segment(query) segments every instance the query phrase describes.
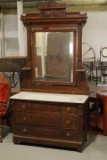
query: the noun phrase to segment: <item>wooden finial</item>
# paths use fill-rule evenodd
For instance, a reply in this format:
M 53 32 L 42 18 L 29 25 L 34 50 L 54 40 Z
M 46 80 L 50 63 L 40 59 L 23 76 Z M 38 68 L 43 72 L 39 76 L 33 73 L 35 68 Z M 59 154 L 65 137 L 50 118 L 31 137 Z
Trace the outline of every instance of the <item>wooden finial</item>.
M 56 0 L 48 0 L 50 1 L 41 3 L 39 7 L 42 19 L 43 18 L 56 18 L 57 17 L 58 18 L 65 17 L 66 4 L 64 3 L 57 3 Z

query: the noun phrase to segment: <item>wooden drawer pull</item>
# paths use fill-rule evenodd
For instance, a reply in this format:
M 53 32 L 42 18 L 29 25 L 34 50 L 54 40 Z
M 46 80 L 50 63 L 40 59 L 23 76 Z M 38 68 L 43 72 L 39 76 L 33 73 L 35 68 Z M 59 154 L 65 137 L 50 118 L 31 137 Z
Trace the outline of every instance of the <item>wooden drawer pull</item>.
M 66 120 L 66 124 L 70 124 L 70 120 Z
M 23 120 L 26 120 L 26 117 L 23 117 Z
M 71 110 L 71 108 L 69 107 L 67 107 L 67 112 L 70 112 Z
M 66 136 L 69 137 L 70 135 L 69 131 L 68 133 L 67 131 Z
M 23 133 L 24 131 L 26 134 L 27 130 L 28 129 L 23 129 Z
M 23 103 L 22 108 L 25 109 L 26 105 L 24 104 Z

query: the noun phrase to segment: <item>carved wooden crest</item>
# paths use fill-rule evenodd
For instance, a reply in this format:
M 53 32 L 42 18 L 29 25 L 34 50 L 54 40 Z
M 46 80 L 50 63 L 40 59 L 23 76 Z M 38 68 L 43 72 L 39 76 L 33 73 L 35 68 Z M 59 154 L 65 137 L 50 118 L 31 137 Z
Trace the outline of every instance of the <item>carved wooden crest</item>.
M 56 0 L 49 0 L 49 2 L 45 2 L 41 3 L 39 7 L 40 11 L 40 14 L 41 18 L 61 18 L 65 17 L 66 5 L 65 3 L 57 3 Z

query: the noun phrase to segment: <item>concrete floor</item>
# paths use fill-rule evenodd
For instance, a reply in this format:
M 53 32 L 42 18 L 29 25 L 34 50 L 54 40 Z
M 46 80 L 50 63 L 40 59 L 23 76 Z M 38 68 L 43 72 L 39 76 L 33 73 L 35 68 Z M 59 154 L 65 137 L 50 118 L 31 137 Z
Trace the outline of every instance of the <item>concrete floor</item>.
M 51 148 L 39 146 L 33 145 L 28 145 L 14 144 L 12 141 L 12 134 L 10 133 L 3 139 L 3 143 L 0 143 L 0 160 L 107 160 L 107 136 L 97 135 L 88 135 L 88 140 L 85 145 L 85 147 L 82 153 L 75 151 L 63 149 Z

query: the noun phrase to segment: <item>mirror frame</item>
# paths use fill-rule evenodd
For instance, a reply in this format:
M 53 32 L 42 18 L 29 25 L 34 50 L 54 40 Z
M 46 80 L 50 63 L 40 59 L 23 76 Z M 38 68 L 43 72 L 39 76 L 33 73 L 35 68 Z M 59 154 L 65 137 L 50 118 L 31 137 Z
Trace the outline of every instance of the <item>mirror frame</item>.
M 48 2 L 42 2 L 39 7 L 40 13 L 31 13 L 24 15 L 20 16 L 23 23 L 27 30 L 27 63 L 25 67 L 23 69 L 24 73 L 22 76 L 21 87 L 24 89 L 32 89 L 40 91 L 52 91 L 54 92 L 56 88 L 59 93 L 62 89 L 65 93 L 65 87 L 67 91 L 67 92 L 71 92 L 73 87 L 74 89 L 75 87 L 75 91 L 78 91 L 81 85 L 81 84 L 86 86 L 86 81 L 85 74 L 85 70 L 82 65 L 82 29 L 86 22 L 87 17 L 87 13 L 73 12 L 66 12 L 66 4 L 60 3 L 58 3 L 53 0 L 52 0 Z M 50 81 L 43 81 L 35 80 L 34 71 L 34 33 L 38 31 L 39 32 L 50 32 L 55 31 L 59 32 L 64 31 L 62 32 L 73 31 L 74 33 L 74 63 L 73 70 L 74 74 L 73 78 L 73 82 L 68 82 Z
M 77 56 L 76 50 L 76 46 L 77 38 L 76 40 L 77 34 L 76 36 L 77 32 L 77 29 L 75 27 L 70 29 L 65 27 L 66 28 L 62 29 L 57 27 L 55 27 L 51 29 L 52 28 L 43 29 L 41 25 L 41 28 L 42 32 L 72 32 L 74 33 L 74 37 L 73 40 L 74 38 L 73 51 L 73 80 L 72 82 L 52 81 L 48 81 L 48 82 L 44 80 L 45 81 L 38 80 L 36 79 L 35 74 L 35 66 L 34 68 L 35 64 L 35 46 L 34 48 L 35 44 L 35 33 L 37 32 L 41 32 L 39 27 L 39 30 L 35 28 L 32 28 L 32 33 L 31 38 L 32 36 L 31 40 L 32 38 L 32 45 L 31 43 L 32 49 L 32 72 L 33 72 L 32 76 L 32 80 L 33 84 L 39 83 L 43 84 L 47 83 L 46 84 L 48 83 L 49 86 L 49 84 L 54 85 L 70 85 L 75 86 L 76 84 L 76 73 L 75 75 L 76 71 L 76 54 Z

